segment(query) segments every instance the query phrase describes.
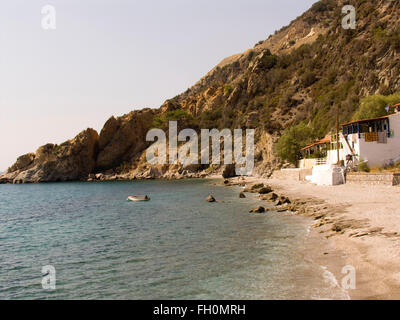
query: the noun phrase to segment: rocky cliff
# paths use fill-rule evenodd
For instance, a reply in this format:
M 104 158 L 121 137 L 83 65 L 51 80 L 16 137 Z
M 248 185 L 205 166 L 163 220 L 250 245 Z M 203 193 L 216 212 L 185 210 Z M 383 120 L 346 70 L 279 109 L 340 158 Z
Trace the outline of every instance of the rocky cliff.
M 49 144 L 42 146 L 34 153 L 30 153 L 19 157 L 14 165 L 9 168 L 0 178 L 0 183 L 24 183 L 81 180 L 86 180 L 91 173 L 110 170 L 114 172 L 124 162 L 132 159 L 147 147 L 145 140 L 146 133 L 150 129 L 155 111 L 148 109 L 138 110 L 118 118 L 111 117 L 104 126 L 99 135 L 94 129 L 88 129 L 80 133 L 73 139 L 59 145 Z
M 146 163 L 144 154 L 149 144 L 145 140 L 146 131 L 154 127 L 165 128 L 169 120 L 177 120 L 180 127 L 203 128 L 256 128 L 256 162 L 255 175 L 269 176 L 273 170 L 284 165 L 275 155 L 274 144 L 286 128 L 305 121 L 312 128 L 314 135 L 323 137 L 335 123 L 336 107 L 341 106 L 340 121 L 349 120 L 358 107 L 360 98 L 377 93 L 386 94 L 395 93 L 400 83 L 400 2 L 387 0 L 351 0 L 357 11 L 357 26 L 355 30 L 342 28 L 342 8 L 348 1 L 323 0 L 314 4 L 309 10 L 285 27 L 245 52 L 225 59 L 185 92 L 167 101 L 157 110 L 146 109 L 108 120 L 99 134 L 89 128 L 73 139 L 60 145 L 45 145 L 32 154 L 23 155 L 0 178 L 1 182 L 33 182 L 90 179 L 177 178 L 188 176 L 202 176 L 212 173 L 222 173 L 223 166 L 193 166 L 187 169 L 179 165 L 169 166 L 151 166 Z
M 47 144 L 41 147 L 34 153 L 30 153 L 19 157 L 14 165 L 9 168 L 0 178 L 4 182 L 22 183 L 33 182 L 65 181 L 78 179 L 85 176 L 95 168 L 95 156 L 98 146 L 98 133 L 92 129 L 87 129 L 79 134 L 73 139 L 65 142 L 61 145 Z

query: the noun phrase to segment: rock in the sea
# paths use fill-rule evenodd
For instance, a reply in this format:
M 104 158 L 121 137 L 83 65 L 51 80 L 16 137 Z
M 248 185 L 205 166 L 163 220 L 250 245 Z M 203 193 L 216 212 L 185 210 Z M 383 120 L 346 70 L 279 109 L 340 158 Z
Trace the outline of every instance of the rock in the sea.
M 283 196 L 279 196 L 276 200 L 274 204 L 276 206 L 280 206 L 286 204 L 290 204 L 291 202 L 288 197 Z
M 279 199 L 280 200 L 282 204 L 290 204 L 291 202 L 289 198 L 284 196 L 280 196 Z
M 259 183 L 257 184 L 256 184 L 249 186 L 244 189 L 244 192 L 254 193 L 258 193 L 260 189 L 264 188 L 264 184 L 263 183 Z
M 206 199 L 206 201 L 210 203 L 215 202 L 216 202 L 216 199 L 211 195 L 209 195 Z
M 243 193 L 245 192 L 240 192 L 239 194 L 239 198 L 246 198 L 245 194 Z
M 279 196 L 275 193 L 272 192 L 264 195 L 260 195 L 259 199 L 260 198 L 262 200 L 271 201 L 275 201 Z
M 272 192 L 273 191 L 271 187 L 270 186 L 267 186 L 263 187 L 260 189 L 258 191 L 259 194 L 267 194 Z
M 92 173 L 88 175 L 87 179 L 89 180 L 89 179 L 93 180 L 97 178 L 96 177 L 95 174 Z
M 266 211 L 264 207 L 260 206 L 258 207 L 253 209 L 248 212 L 250 213 L 264 213 Z
M 229 178 L 234 177 L 236 176 L 235 165 L 233 164 L 228 164 L 227 166 L 226 164 L 222 173 L 223 178 Z
M 260 189 L 264 187 L 264 184 L 262 183 L 258 183 L 260 184 L 255 184 L 249 189 L 253 191 Z

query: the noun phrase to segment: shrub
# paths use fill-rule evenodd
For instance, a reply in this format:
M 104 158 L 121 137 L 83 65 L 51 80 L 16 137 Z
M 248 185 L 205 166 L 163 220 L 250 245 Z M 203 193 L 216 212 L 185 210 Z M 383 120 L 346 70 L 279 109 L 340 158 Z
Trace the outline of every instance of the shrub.
M 314 6 L 312 6 L 311 10 L 315 13 L 322 12 L 328 9 L 328 6 L 326 2 L 327 1 L 321 0 L 312 5 Z
M 180 109 L 178 109 L 168 112 L 167 111 L 166 118 L 169 122 L 170 121 L 190 120 L 192 117 L 187 111 Z
M 358 165 L 358 171 L 361 172 L 370 172 L 370 169 L 367 163 L 368 162 L 360 162 Z
M 397 93 L 392 95 L 387 96 L 381 95 L 375 95 L 363 98 L 361 101 L 361 105 L 358 111 L 353 115 L 353 120 L 360 120 L 379 117 L 383 116 L 388 114 L 385 109 L 386 106 L 395 104 L 400 102 L 400 94 Z
M 374 40 L 377 41 L 381 41 L 386 39 L 387 35 L 387 31 L 380 26 L 374 29 Z
M 327 80 L 330 84 L 334 84 L 336 80 L 337 76 L 337 71 L 334 69 L 330 69 L 327 76 Z
M 264 55 L 261 60 L 261 65 L 263 69 L 267 69 L 267 70 L 271 69 L 276 65 L 278 60 L 277 56 L 273 55 L 267 55 L 269 54 L 265 55 Z
M 397 51 L 400 51 L 400 30 L 394 30 L 389 36 L 390 42 L 393 49 Z
M 312 141 L 312 129 L 304 123 L 297 124 L 299 125 L 288 128 L 281 137 L 275 145 L 275 149 L 279 157 L 293 164 L 297 164 L 299 157 L 300 150 Z
M 214 110 L 207 110 L 202 113 L 200 117 L 200 126 L 203 128 L 218 128 L 219 126 L 219 122 L 222 118 L 223 115 L 222 108 L 218 108 Z
M 162 129 L 168 126 L 168 122 L 171 121 L 178 121 L 178 126 L 184 126 L 182 127 L 193 125 L 193 120 L 194 120 L 192 115 L 186 111 L 181 109 L 177 109 L 177 110 L 170 111 L 166 113 L 159 116 L 154 117 L 152 124 L 153 128 L 160 128 Z
M 225 97 L 226 96 L 230 95 L 230 94 L 233 90 L 234 89 L 232 85 L 228 84 L 225 84 L 223 88 L 224 92 Z
M 164 127 L 164 126 L 166 122 L 164 118 L 160 117 L 156 117 L 153 119 L 152 126 L 156 128 L 160 128 Z
M 302 82 L 304 86 L 306 88 L 310 86 L 317 81 L 317 79 L 315 75 L 312 71 L 307 71 L 302 77 Z

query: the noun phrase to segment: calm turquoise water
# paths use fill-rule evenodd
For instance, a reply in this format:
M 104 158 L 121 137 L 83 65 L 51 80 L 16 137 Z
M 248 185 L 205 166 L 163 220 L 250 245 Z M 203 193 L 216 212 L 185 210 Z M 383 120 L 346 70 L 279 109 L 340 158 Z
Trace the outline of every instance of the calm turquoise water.
M 238 199 L 238 189 L 210 185 L 207 181 L 164 181 L 36 184 L 32 185 L 0 185 L 0 299 L 280 299 L 339 298 L 338 293 L 322 275 L 321 267 L 305 261 L 302 252 L 309 222 L 303 218 L 275 213 L 252 215 L 248 213 L 249 208 L 261 203 L 254 198 Z M 56 291 L 43 290 L 41 267 L 52 264 L 56 270 Z M 133 203 L 125 201 L 127 195 L 148 194 L 151 198 L 150 202 Z M 204 200 L 210 192 L 222 203 L 207 204 Z

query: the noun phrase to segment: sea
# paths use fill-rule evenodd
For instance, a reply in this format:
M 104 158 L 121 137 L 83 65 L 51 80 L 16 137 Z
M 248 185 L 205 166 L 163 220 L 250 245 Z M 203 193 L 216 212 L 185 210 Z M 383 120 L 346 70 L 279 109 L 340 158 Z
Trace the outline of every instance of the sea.
M 244 299 L 248 300 L 269 299 L 346 299 L 346 293 L 341 290 L 335 278 L 325 268 L 305 258 L 306 242 L 312 222 L 303 217 L 271 211 L 264 214 L 250 214 L 248 210 L 262 204 L 254 194 L 248 194 L 246 199 L 239 199 L 240 187 L 224 187 L 207 180 L 82 182 L 54 183 L 15 185 L 0 185 L 0 299 L 201 299 Z M 131 202 L 126 200 L 129 195 L 147 195 L 152 199 L 147 202 Z M 214 203 L 208 203 L 204 200 L 210 193 L 218 200 Z

